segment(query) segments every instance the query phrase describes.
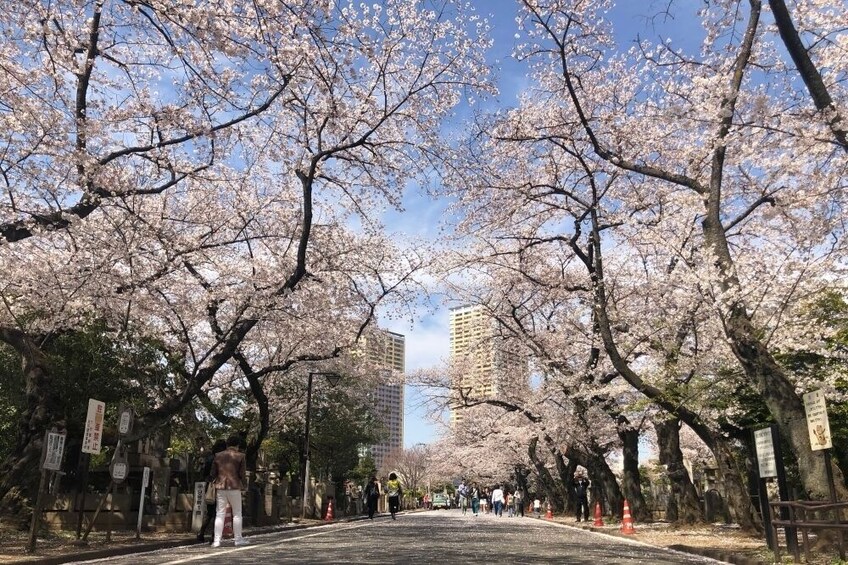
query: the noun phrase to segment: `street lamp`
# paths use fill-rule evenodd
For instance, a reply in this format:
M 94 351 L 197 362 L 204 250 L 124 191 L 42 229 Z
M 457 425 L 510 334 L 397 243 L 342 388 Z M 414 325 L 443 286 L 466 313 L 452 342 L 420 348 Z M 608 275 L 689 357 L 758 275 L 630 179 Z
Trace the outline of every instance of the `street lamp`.
M 331 372 L 309 372 L 308 377 L 305 423 L 304 454 L 305 460 L 302 495 L 302 507 L 301 518 L 305 518 L 308 493 L 310 467 L 309 452 L 309 440 L 312 386 L 314 376 L 322 376 L 326 378 L 329 385 L 333 387 L 340 381 L 341 375 Z

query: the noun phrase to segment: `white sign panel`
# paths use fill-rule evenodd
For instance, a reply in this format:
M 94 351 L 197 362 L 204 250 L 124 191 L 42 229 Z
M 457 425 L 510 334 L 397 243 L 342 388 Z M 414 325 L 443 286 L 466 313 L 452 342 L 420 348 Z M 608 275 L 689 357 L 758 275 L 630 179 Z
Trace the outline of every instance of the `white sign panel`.
M 805 394 L 803 397 L 811 446 L 812 451 L 832 448 L 832 444 L 824 393 L 820 390 Z
M 132 421 L 132 414 L 131 410 L 125 410 L 119 414 L 119 420 L 118 431 L 120 435 L 127 435 L 131 429 Z
M 47 470 L 58 471 L 61 469 L 61 465 L 65 443 L 66 433 L 48 432 L 46 436 L 45 457 L 42 465 L 42 469 Z
M 194 509 L 197 511 L 202 511 L 206 505 L 205 498 L 206 486 L 208 485 L 204 482 L 194 482 Z
M 85 424 L 84 433 L 81 451 L 84 453 L 95 454 L 99 454 L 101 450 L 102 435 L 105 411 L 105 403 L 94 399 L 89 399 L 88 411 Z
M 777 468 L 771 427 L 754 431 L 755 442 L 760 478 L 777 477 Z
M 113 481 L 120 482 L 125 480 L 128 474 L 129 469 L 126 460 L 116 460 L 112 466 L 111 474 Z
M 205 517 L 206 509 L 205 496 L 206 486 L 206 482 L 196 482 L 194 485 L 194 502 L 192 512 L 192 531 L 199 532 L 201 528 Z

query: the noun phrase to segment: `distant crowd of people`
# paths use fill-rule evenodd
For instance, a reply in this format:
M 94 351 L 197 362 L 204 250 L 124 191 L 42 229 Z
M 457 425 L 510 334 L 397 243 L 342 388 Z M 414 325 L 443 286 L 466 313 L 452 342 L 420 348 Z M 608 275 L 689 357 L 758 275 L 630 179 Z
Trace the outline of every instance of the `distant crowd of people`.
M 475 516 L 482 514 L 493 514 L 501 518 L 505 511 L 508 517 L 518 516 L 525 517 L 525 511 L 540 519 L 543 510 L 549 507 L 548 499 L 541 500 L 538 495 L 529 496 L 519 487 L 512 489 L 505 485 L 497 484 L 491 487 L 482 487 L 476 482 L 466 483 L 463 479 L 458 486 L 453 497 L 449 497 L 447 507 L 459 507 L 464 515 L 470 511 Z M 363 501 L 369 518 L 373 519 L 377 511 L 379 498 L 387 493 L 389 511 L 393 520 L 399 511 L 403 494 L 403 489 L 396 473 L 391 473 L 388 480 L 382 483 L 376 477 L 372 478 L 363 490 Z M 575 472 L 571 486 L 577 522 L 589 520 L 589 493 L 592 485 L 584 469 L 580 468 Z M 432 499 L 428 492 L 419 501 L 424 508 L 432 508 Z
M 467 514 L 468 508 L 476 516 L 482 513 L 493 513 L 501 518 L 505 509 L 509 517 L 517 515 L 524 517 L 525 496 L 520 488 L 510 491 L 509 489 L 505 490 L 499 484 L 491 488 L 487 487 L 482 488 L 475 482 L 467 484 L 463 480 L 456 490 L 456 503 L 461 509 L 463 514 Z
M 525 517 L 525 508 L 536 517 L 541 517 L 543 509 L 549 506 L 547 499 L 543 502 L 538 496 L 527 497 L 520 488 L 510 489 L 497 484 L 490 488 L 486 487 L 481 488 L 476 481 L 468 484 L 463 480 L 456 489 L 455 503 L 465 515 L 469 510 L 475 515 L 492 513 L 498 517 L 502 517 L 505 509 L 509 517 L 518 516 Z M 580 469 L 574 473 L 574 478 L 571 485 L 576 508 L 576 518 L 578 522 L 582 520 L 589 521 L 589 493 L 591 484 L 584 469 Z

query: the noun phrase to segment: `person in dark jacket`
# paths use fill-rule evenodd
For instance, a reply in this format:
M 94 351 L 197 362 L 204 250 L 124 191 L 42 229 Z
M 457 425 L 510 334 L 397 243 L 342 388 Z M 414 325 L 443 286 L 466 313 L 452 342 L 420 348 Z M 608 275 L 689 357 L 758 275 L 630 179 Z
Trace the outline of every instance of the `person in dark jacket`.
M 366 501 L 368 512 L 369 519 L 373 519 L 376 511 L 379 497 L 381 493 L 380 483 L 376 477 L 372 477 L 369 483 L 366 487 L 365 492 Z
M 241 492 L 246 481 L 246 466 L 245 455 L 238 450 L 242 440 L 237 436 L 231 436 L 226 440 L 227 448 L 214 456 L 211 476 L 217 490 L 216 503 L 216 517 L 214 531 L 214 539 L 212 547 L 219 547 L 223 531 L 227 504 L 231 506 L 233 517 L 233 526 L 234 542 L 236 546 L 244 545 L 248 542 L 242 537 L 242 499 Z
M 580 523 L 582 515 L 584 521 L 588 521 L 589 517 L 589 510 L 588 493 L 591 483 L 582 470 L 578 470 L 574 475 L 574 479 L 572 483 L 572 487 L 575 498 L 576 512 L 576 521 Z
M 225 450 L 227 448 L 225 439 L 218 439 L 213 445 L 212 450 L 205 455 L 201 475 L 206 482 L 205 486 L 207 489 L 212 481 L 210 476 L 212 472 L 212 468 L 215 455 Z M 216 501 L 206 501 L 206 515 L 197 537 L 197 541 L 205 542 L 205 535 L 209 525 L 215 516 Z

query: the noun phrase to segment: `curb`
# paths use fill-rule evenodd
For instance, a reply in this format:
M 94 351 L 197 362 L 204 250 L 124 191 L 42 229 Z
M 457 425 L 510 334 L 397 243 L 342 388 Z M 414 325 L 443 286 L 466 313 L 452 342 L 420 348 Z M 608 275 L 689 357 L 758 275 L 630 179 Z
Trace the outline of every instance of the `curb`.
M 74 552 L 74 548 L 69 548 L 69 552 L 61 555 L 15 560 L 7 563 L 26 565 L 59 565 L 72 562 L 101 559 L 187 546 L 194 545 L 209 545 L 205 542 L 198 542 L 195 535 L 187 536 L 181 533 L 181 537 L 177 539 L 147 542 L 143 541 L 88 550 L 82 549 Z M 301 524 L 294 523 L 244 529 L 244 538 L 262 534 L 298 530 L 333 523 L 349 522 L 363 519 L 362 517 L 357 516 L 328 522 L 321 522 Z

